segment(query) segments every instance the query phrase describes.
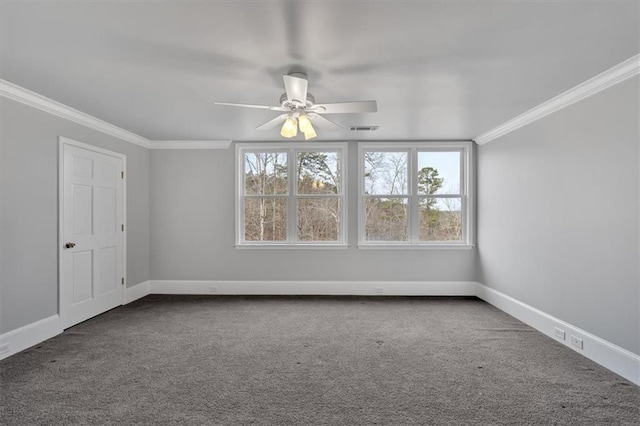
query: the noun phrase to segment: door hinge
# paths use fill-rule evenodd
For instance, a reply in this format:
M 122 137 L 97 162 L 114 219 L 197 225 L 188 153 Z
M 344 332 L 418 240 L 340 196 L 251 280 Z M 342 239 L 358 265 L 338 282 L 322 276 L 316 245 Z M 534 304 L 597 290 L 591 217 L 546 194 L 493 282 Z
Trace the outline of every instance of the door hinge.
M 121 178 L 124 179 L 124 171 L 122 171 L 121 174 Z
M 123 276 L 121 279 L 121 284 L 124 285 L 125 284 L 125 280 Z
M 124 224 L 122 224 L 121 227 L 121 231 L 124 232 Z

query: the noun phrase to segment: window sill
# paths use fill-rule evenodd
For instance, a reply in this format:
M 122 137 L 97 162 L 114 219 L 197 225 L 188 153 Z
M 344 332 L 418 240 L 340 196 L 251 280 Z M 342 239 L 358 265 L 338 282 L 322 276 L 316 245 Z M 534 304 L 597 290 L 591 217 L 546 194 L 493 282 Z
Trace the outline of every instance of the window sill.
M 475 248 L 475 244 L 384 244 L 376 244 L 368 243 L 355 246 L 359 249 L 368 250 L 471 250 Z M 234 247 L 240 250 L 251 250 L 255 249 L 262 250 L 267 250 L 272 249 L 276 250 L 321 249 L 348 249 L 353 246 L 345 244 L 235 244 Z
M 470 250 L 475 248 L 475 244 L 382 244 L 368 243 L 366 244 L 359 244 L 357 249 L 372 250 L 395 250 L 399 249 L 404 250 Z
M 346 249 L 350 247 L 345 244 L 235 244 L 235 248 L 243 250 L 250 249 L 248 250 L 255 249 L 261 250 L 270 249 L 295 249 L 293 250 L 302 249 Z

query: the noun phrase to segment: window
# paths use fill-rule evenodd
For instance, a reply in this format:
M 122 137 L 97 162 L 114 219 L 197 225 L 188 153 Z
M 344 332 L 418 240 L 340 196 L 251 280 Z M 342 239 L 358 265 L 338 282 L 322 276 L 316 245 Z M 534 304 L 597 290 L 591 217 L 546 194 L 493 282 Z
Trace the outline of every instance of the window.
M 390 144 L 360 143 L 359 148 L 359 221 L 360 246 L 416 246 L 459 247 L 472 245 L 472 215 L 470 210 L 473 205 L 470 181 L 472 142 L 442 143 L 422 142 L 418 143 L 396 143 Z
M 345 187 L 344 182 L 346 158 L 346 145 L 333 143 L 318 145 L 289 143 L 285 144 L 238 144 L 237 149 L 237 219 L 237 244 L 251 246 L 305 245 L 322 246 L 344 245 L 346 237 L 345 208 Z

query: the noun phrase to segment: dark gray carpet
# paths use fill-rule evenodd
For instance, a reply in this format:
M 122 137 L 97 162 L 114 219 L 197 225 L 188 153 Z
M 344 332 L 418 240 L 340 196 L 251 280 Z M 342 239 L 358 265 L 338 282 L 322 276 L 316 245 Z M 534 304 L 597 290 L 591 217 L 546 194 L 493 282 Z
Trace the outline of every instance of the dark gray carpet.
M 370 425 L 574 424 L 578 425 L 639 424 L 640 389 L 634 385 L 476 298 L 247 297 L 203 296 L 150 296 L 71 328 L 59 336 L 0 362 L 0 423 L 9 425 L 130 424 L 213 424 Z

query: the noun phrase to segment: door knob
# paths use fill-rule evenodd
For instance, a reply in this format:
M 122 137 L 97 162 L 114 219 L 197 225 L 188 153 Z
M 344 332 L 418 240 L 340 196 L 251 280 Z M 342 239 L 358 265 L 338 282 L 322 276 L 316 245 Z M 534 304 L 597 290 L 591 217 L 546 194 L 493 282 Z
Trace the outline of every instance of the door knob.
M 68 242 L 65 244 L 65 248 L 71 248 L 75 247 L 76 244 L 72 242 Z

